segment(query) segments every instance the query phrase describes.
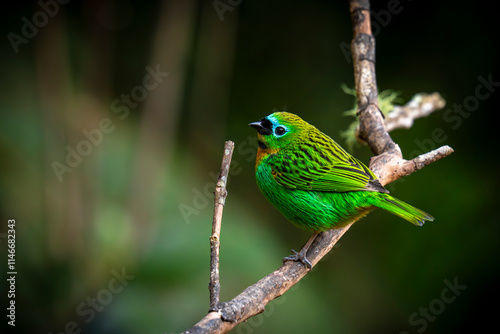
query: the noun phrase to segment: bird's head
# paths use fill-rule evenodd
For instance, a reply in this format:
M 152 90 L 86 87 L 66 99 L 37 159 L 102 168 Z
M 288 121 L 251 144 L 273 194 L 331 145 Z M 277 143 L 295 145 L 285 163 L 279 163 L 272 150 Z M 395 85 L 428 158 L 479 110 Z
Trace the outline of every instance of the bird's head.
M 270 149 L 280 149 L 285 147 L 294 142 L 302 136 L 304 132 L 308 130 L 312 126 L 303 120 L 299 116 L 286 112 L 275 112 L 256 122 L 250 123 L 249 125 L 256 129 L 258 133 L 259 147 L 263 149 L 269 148 Z

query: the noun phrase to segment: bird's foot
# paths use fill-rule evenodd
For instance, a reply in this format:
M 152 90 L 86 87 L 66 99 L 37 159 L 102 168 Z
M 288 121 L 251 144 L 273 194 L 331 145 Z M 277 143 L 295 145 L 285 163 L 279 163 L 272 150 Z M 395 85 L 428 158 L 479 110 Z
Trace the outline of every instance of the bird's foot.
M 306 258 L 307 249 L 303 249 L 299 252 L 296 251 L 292 249 L 293 255 L 288 256 L 283 258 L 283 263 L 285 263 L 287 261 L 298 261 L 302 262 L 310 271 L 312 269 L 312 265 L 310 261 Z

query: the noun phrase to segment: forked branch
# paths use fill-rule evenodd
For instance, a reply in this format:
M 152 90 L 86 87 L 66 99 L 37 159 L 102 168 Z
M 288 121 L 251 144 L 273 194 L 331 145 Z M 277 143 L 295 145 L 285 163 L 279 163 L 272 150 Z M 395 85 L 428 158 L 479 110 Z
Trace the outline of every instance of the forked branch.
M 451 147 L 445 146 L 428 153 L 423 154 L 412 160 L 403 160 L 400 148 L 392 139 L 387 130 L 382 113 L 379 111 L 377 99 L 378 95 L 375 71 L 375 41 L 371 31 L 369 0 L 350 0 L 351 19 L 353 26 L 353 38 L 351 46 L 354 68 L 354 73 L 358 104 L 358 114 L 360 121 L 359 135 L 369 146 L 375 155 L 370 162 L 370 167 L 376 174 L 383 185 L 410 174 L 452 153 Z M 280 296 L 304 277 L 310 271 L 300 262 L 287 261 L 281 267 L 247 288 L 232 300 L 211 305 L 211 311 L 196 324 L 184 333 L 226 333 L 240 323 L 264 311 L 265 306 L 272 300 Z M 355 221 L 341 228 L 333 229 L 320 233 L 308 250 L 307 258 L 314 267 L 334 246 Z M 211 298 L 211 304 L 216 300 Z

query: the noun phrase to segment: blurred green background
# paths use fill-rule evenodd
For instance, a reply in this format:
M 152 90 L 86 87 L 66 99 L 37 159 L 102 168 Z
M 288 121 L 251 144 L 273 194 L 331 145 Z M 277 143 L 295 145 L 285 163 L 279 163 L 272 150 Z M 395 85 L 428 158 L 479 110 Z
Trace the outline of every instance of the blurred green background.
M 260 194 L 254 181 L 255 131 L 246 125 L 280 108 L 296 113 L 344 145 L 339 133 L 354 120 L 341 114 L 355 102 L 340 89 L 341 83 L 353 87 L 352 64 L 345 50 L 352 37 L 347 1 L 137 1 L 121 0 L 60 2 L 46 0 L 4 4 L 1 13 L 0 69 L 2 74 L 0 97 L 0 231 L 2 307 L 7 307 L 7 220 L 16 219 L 16 331 L 26 333 L 167 333 L 185 331 L 205 315 L 208 309 L 209 247 L 214 179 L 219 169 L 225 139 L 236 143 L 221 236 L 221 300 L 228 300 L 276 268 L 292 248 L 299 249 L 310 235 L 287 222 Z M 377 48 L 377 76 L 379 88 L 399 90 L 404 101 L 421 92 L 440 92 L 448 103 L 444 109 L 418 121 L 411 129 L 391 133 L 406 157 L 448 144 L 455 149 L 455 154 L 389 186 L 393 195 L 431 213 L 437 220 L 419 228 L 380 210 L 357 223 L 304 281 L 268 306 L 266 312 L 233 329 L 234 333 L 439 333 L 480 332 L 496 325 L 498 289 L 499 219 L 495 210 L 499 182 L 495 109 L 499 89 L 497 15 L 483 0 L 465 3 L 403 0 L 372 2 Z M 368 164 L 371 154 L 367 146 L 358 146 L 352 153 Z M 440 128 L 447 138 L 442 143 L 432 139 L 433 130 Z M 455 292 L 448 285 L 460 285 Z

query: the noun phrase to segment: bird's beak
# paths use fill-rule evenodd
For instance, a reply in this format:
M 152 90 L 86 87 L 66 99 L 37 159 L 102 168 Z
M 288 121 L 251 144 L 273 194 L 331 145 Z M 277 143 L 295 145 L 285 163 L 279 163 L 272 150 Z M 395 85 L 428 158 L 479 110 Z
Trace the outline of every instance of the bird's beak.
M 256 129 L 259 134 L 264 135 L 268 135 L 272 133 L 271 129 L 266 128 L 263 126 L 261 121 L 257 122 L 253 122 L 248 125 Z

